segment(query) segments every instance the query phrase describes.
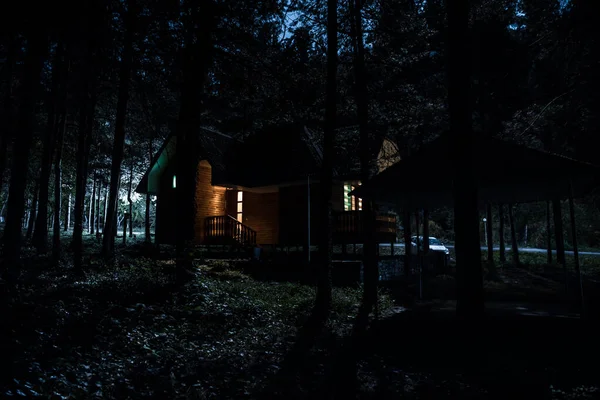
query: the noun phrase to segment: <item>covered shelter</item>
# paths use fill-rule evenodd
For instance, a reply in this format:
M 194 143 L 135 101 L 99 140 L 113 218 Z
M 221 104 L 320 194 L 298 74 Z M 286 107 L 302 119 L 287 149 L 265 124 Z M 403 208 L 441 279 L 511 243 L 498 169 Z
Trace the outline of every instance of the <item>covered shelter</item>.
M 583 197 L 599 185 L 600 167 L 559 155 L 526 147 L 498 139 L 477 137 L 474 144 L 473 172 L 477 185 L 480 205 L 490 204 L 524 203 L 558 199 L 568 199 L 571 195 L 575 198 Z M 399 161 L 356 189 L 352 194 L 363 199 L 370 199 L 381 203 L 411 208 L 431 208 L 453 205 L 453 185 L 451 145 L 449 135 L 443 135 L 414 154 Z
M 473 144 L 473 176 L 478 188 L 478 200 L 481 209 L 490 204 L 526 203 L 553 200 L 569 200 L 575 255 L 576 273 L 581 283 L 575 233 L 573 202 L 573 198 L 583 197 L 599 186 L 600 167 L 559 155 L 530 148 L 498 139 L 486 137 L 476 137 Z M 357 197 L 408 210 L 425 209 L 454 205 L 452 144 L 450 135 L 442 135 L 411 156 L 404 158 L 363 184 L 351 193 Z

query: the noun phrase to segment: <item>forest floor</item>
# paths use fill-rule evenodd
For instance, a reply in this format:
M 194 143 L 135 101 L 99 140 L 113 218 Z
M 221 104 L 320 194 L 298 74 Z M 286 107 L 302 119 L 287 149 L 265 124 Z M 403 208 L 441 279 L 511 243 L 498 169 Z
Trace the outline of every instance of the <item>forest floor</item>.
M 193 280 L 180 289 L 171 284 L 174 264 L 170 254 L 148 253 L 140 243 L 119 247 L 116 259 L 107 264 L 98 255 L 97 241 L 87 238 L 86 277 L 75 277 L 67 261 L 56 267 L 27 248 L 17 296 L 3 311 L 1 398 L 104 399 L 150 398 L 163 399 L 264 398 L 263 389 L 272 383 L 312 306 L 315 292 L 311 286 L 253 279 L 237 266 L 223 261 L 199 262 Z M 428 287 L 428 295 L 438 301 L 418 302 L 405 301 L 415 287 L 383 287 L 379 308 L 381 316 L 360 345 L 358 397 L 423 399 L 446 398 L 504 398 L 508 397 L 570 399 L 598 398 L 598 347 L 592 333 L 576 318 L 555 318 L 508 315 L 490 318 L 482 327 L 457 326 L 455 319 L 441 317 L 452 301 L 452 276 L 437 276 Z M 295 392 L 295 398 L 319 398 L 319 390 L 344 338 L 348 337 L 361 297 L 360 288 L 335 288 L 332 318 L 312 352 L 308 353 Z M 561 284 L 540 273 L 506 269 L 485 282 L 488 293 L 499 293 L 511 286 L 513 295 L 498 300 L 520 302 L 550 296 Z

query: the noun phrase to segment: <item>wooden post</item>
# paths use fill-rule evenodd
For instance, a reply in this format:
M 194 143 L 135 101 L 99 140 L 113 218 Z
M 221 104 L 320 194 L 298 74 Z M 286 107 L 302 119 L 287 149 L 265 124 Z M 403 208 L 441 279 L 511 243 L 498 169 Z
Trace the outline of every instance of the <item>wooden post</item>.
M 583 288 L 582 279 L 580 269 L 580 263 L 578 249 L 577 235 L 575 219 L 575 215 L 573 199 L 573 193 L 572 184 L 570 183 L 569 205 L 572 235 L 572 239 L 574 255 L 574 261 L 577 281 L 578 281 L 578 300 L 581 311 L 581 315 L 584 316 L 585 314 L 585 308 Z

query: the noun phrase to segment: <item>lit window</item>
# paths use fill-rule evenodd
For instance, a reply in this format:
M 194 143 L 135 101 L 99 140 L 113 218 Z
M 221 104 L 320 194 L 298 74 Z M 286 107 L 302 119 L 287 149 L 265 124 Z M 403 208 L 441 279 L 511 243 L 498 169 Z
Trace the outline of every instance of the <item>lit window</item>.
M 176 177 L 174 174 L 172 182 L 172 188 L 176 188 Z
M 344 184 L 344 211 L 362 210 L 362 199 L 358 199 L 354 196 L 350 195 L 350 194 L 356 187 L 350 184 Z M 357 184 L 360 185 L 360 182 Z
M 243 203 L 243 193 L 242 191 L 238 191 L 237 196 L 237 220 L 240 222 L 244 222 L 242 221 Z

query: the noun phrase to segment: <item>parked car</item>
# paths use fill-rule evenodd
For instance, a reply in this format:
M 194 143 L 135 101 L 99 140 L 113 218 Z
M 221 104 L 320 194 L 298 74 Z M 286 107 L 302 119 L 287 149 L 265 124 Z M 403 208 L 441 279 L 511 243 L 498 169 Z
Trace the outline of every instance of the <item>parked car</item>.
M 429 248 L 430 252 L 438 252 L 443 253 L 447 258 L 449 255 L 449 249 L 438 239 L 434 237 L 429 237 Z M 419 251 L 423 251 L 423 236 L 416 237 L 418 236 L 413 236 L 411 239 L 411 254 L 417 255 L 417 240 L 419 244 Z

